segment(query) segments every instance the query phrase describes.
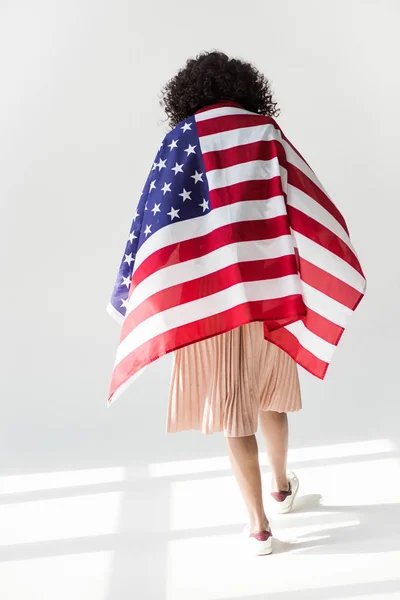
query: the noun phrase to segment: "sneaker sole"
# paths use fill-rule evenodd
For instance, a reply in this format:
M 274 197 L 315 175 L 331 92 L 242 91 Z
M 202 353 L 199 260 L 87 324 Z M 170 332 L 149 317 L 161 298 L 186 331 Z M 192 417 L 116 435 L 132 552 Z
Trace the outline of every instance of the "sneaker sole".
M 251 549 L 253 554 L 257 556 L 268 555 L 272 553 L 272 538 L 270 538 L 264 542 L 262 541 L 257 540 L 253 538 L 252 540 L 251 538 Z
M 248 551 L 253 555 L 268 555 L 272 553 L 272 542 L 273 536 L 271 535 L 268 539 L 263 541 L 253 537 L 249 537 L 249 527 L 247 524 L 243 530 L 243 534 L 246 538 Z

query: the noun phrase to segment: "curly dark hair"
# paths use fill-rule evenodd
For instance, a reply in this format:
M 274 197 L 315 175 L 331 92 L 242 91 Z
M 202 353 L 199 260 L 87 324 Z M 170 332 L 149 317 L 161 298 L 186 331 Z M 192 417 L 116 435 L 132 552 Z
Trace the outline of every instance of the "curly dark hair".
M 169 124 L 173 127 L 205 106 L 217 103 L 224 100 L 234 101 L 240 104 L 249 111 L 269 116 L 276 116 L 280 113 L 277 104 L 273 99 L 269 82 L 265 77 L 254 65 L 234 58 L 230 58 L 224 53 L 218 51 L 202 52 L 195 58 L 188 59 L 185 65 L 162 89 L 162 95 L 160 103 L 166 112 Z

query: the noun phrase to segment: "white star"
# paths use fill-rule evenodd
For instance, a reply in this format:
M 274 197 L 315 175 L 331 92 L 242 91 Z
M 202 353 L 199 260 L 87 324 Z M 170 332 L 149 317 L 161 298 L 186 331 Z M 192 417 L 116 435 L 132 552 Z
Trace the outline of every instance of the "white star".
M 128 304 L 128 300 L 126 299 L 122 299 L 121 302 L 121 307 L 127 308 Z
M 191 123 L 186 123 L 180 128 L 184 131 L 182 132 L 186 132 L 187 130 L 191 130 Z
M 161 157 L 159 161 L 156 166 L 158 167 L 159 171 L 163 168 L 166 168 L 166 158 L 165 160 L 161 160 Z
M 195 174 L 190 178 L 194 178 L 195 182 L 195 184 L 199 181 L 203 182 L 203 181 L 202 177 L 203 173 L 198 173 L 196 169 Z
M 182 164 L 178 164 L 177 161 L 175 167 L 171 168 L 171 170 L 173 170 L 175 174 L 175 175 L 179 172 L 183 172 L 182 166 L 183 168 L 183 162 Z
M 195 154 L 195 148 L 198 146 L 193 146 L 189 144 L 188 148 L 184 150 L 186 151 L 184 152 L 187 152 L 187 156 L 188 156 L 192 153 Z
M 125 253 L 125 258 L 124 262 L 126 262 L 130 267 L 131 262 L 134 262 L 134 258 L 132 257 L 132 253 L 128 254 L 130 255 L 126 254 Z
M 123 284 L 128 288 L 130 287 L 131 279 L 129 276 L 128 277 L 124 277 L 122 278 L 123 280 Z
M 154 171 L 157 167 L 157 163 L 155 162 L 154 162 L 152 167 L 152 171 Z
M 209 205 L 208 201 L 204 198 L 203 199 L 203 203 L 199 204 L 199 207 L 200 205 L 203 209 L 203 213 L 204 211 L 209 209 Z
M 172 152 L 172 149 L 177 147 L 177 141 L 179 140 L 172 140 L 171 144 L 168 145 L 168 146 Z
M 144 233 L 146 237 L 150 234 L 151 234 L 151 225 L 147 225 L 145 229 L 145 232 Z
M 138 216 L 139 218 L 139 214 L 136 208 L 136 212 L 134 217 L 133 219 L 135 222 Z
M 165 195 L 166 192 L 171 192 L 170 185 L 171 187 L 171 183 L 168 183 L 168 185 L 165 181 L 163 188 L 161 188 L 161 191 L 163 191 L 163 195 Z
M 186 191 L 184 187 L 183 189 L 183 192 L 180 194 L 179 195 L 183 197 L 183 202 L 187 199 L 191 200 L 191 195 L 190 197 L 191 191 Z
M 133 239 L 137 239 L 137 237 L 133 231 L 130 234 L 129 238 L 128 238 L 130 243 L 134 242 L 133 241 Z
M 156 188 L 155 182 L 157 181 L 155 180 L 154 179 L 151 183 L 149 190 L 150 192 L 151 190 Z
M 157 212 L 161 212 L 160 207 L 160 205 L 161 203 L 157 204 L 154 204 L 154 205 L 153 209 L 151 209 L 154 215 L 154 217 Z
M 180 209 L 176 209 L 176 210 L 172 207 L 171 206 L 171 211 L 168 213 L 167 214 L 171 217 L 171 221 L 175 218 L 180 218 L 178 213 Z

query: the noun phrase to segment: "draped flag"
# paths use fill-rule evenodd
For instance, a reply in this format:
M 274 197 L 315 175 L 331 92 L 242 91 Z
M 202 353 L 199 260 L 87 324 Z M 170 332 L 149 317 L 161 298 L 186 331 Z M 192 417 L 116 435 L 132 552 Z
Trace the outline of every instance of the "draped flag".
M 109 403 L 113 401 L 152 361 L 181 347 L 227 331 L 252 321 L 263 321 L 265 338 L 283 349 L 300 365 L 322 380 L 350 316 L 364 295 L 366 282 L 344 219 L 309 166 L 285 136 L 274 119 L 247 111 L 238 104 L 227 101 L 206 107 L 179 124 L 165 136 L 149 174 L 136 210 L 108 309 L 123 324 L 110 389 Z

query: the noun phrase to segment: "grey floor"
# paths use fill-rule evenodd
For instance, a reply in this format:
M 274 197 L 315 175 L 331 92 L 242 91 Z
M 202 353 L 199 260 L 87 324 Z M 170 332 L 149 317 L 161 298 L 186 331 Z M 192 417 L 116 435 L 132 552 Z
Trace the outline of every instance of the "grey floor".
M 220 435 L 206 437 L 194 431 L 168 436 L 164 431 L 169 365 L 168 358 L 148 370 L 136 384 L 109 409 L 105 408 L 103 388 L 109 374 L 101 375 L 85 398 L 75 392 L 75 382 L 67 378 L 52 402 L 43 380 L 45 396 L 4 404 L 3 412 L 0 489 L 0 596 L 9 600 L 70 600 L 181 599 L 299 600 L 382 600 L 400 598 L 400 473 L 398 425 L 399 409 L 382 376 L 368 377 L 363 366 L 365 357 L 360 352 L 354 360 L 352 386 L 338 375 L 344 367 L 340 354 L 327 380 L 322 383 L 302 373 L 304 410 L 291 416 L 291 446 L 290 465 L 298 474 L 302 485 L 294 513 L 277 518 L 269 511 L 276 538 L 272 557 L 248 557 L 241 540 L 246 514 L 228 464 L 224 438 Z M 268 499 L 269 470 L 262 452 L 262 466 L 266 495 Z M 40 390 L 39 374 L 32 371 L 34 389 Z M 351 335 L 345 343 L 345 354 L 351 356 Z M 77 355 L 71 354 L 71 362 L 83 360 L 77 347 Z

